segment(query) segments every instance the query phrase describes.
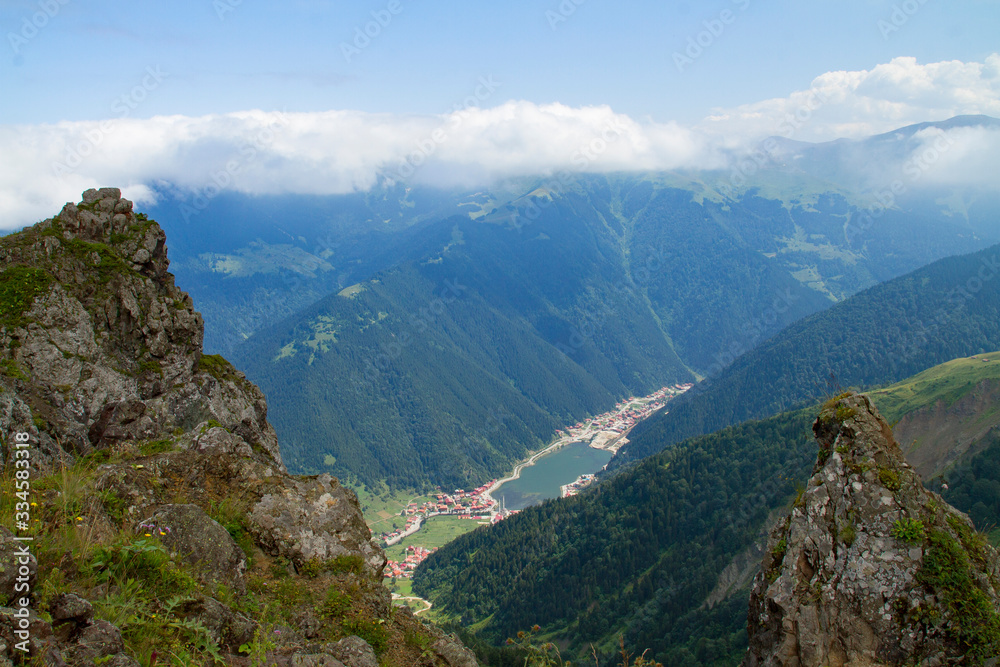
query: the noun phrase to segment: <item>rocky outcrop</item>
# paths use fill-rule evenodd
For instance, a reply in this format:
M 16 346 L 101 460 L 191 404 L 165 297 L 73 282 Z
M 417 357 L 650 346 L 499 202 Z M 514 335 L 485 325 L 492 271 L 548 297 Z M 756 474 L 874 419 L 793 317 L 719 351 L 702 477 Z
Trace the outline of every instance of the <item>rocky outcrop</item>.
M 169 269 L 164 233 L 158 224 L 132 212 L 132 202 L 121 198 L 119 189 L 106 188 L 86 191 L 80 204 L 67 204 L 58 216 L 4 238 L 0 248 L 0 284 L 7 299 L 0 322 L 0 356 L 8 390 L 0 399 L 0 425 L 29 433 L 36 444 L 34 464 L 43 468 L 67 461 L 66 454 L 79 456 L 130 441 L 172 438 L 176 431 L 187 431 L 202 423 L 217 423 L 266 455 L 283 472 L 275 431 L 267 422 L 264 395 L 223 359 L 202 356 L 203 322 L 188 295 L 177 287 Z
M 136 649 L 107 618 L 134 595 L 155 590 L 160 574 L 177 583 L 154 599 L 140 599 L 131 618 L 165 637 L 178 637 L 214 659 L 246 665 L 248 651 L 269 664 L 376 665 L 373 647 L 354 633 L 366 634 L 399 664 L 427 663 L 403 637 L 426 636 L 426 645 L 442 636 L 407 614 L 396 617 L 381 579 L 385 558 L 365 523 L 355 494 L 330 476 L 294 477 L 287 475 L 262 392 L 222 357 L 202 354 L 203 321 L 169 272 L 164 232 L 112 189 L 88 190 L 79 204 L 67 204 L 58 216 L 0 240 L 0 462 L 11 473 L 18 455 L 6 436 L 20 432 L 29 436 L 33 480 L 49 474 L 49 481 L 34 486 L 39 523 L 30 530 L 61 537 L 33 543 L 57 545 L 27 563 L 33 595 L 31 655 L 54 665 L 135 664 Z M 0 596 L 11 602 L 21 546 L 5 528 L 0 528 Z M 0 664 L 13 657 L 14 611 L 0 606 Z M 344 638 L 339 645 L 355 651 L 324 650 L 314 641 Z M 142 660 L 156 662 L 149 648 Z M 245 603 L 250 593 L 263 602 Z
M 299 564 L 309 560 L 325 561 L 344 556 L 361 555 L 366 571 L 380 578 L 386 561 L 383 551 L 367 537 L 358 539 L 369 530 L 358 512 L 345 512 L 345 507 L 354 508 L 358 503 L 356 495 L 341 485 L 335 478 L 324 474 L 307 482 L 291 481 L 280 492 L 266 495 L 254 506 L 250 515 L 258 529 L 260 539 L 273 554 L 284 556 Z
M 995 665 L 1000 647 L 1000 558 L 964 515 L 924 488 L 918 475 L 906 461 L 890 429 L 867 397 L 848 393 L 827 405 L 813 426 L 821 452 L 812 477 L 789 515 L 773 529 L 760 571 L 753 583 L 748 620 L 749 649 L 743 666 L 817 667 L 931 665 Z

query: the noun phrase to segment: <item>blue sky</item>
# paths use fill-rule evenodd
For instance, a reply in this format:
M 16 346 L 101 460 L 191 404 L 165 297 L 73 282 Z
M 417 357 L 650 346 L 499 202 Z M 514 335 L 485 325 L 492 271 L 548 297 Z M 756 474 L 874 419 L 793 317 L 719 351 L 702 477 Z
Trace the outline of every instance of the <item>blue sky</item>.
M 135 117 L 169 114 L 198 115 L 248 109 L 314 111 L 336 109 L 429 114 L 446 112 L 470 94 L 480 76 L 491 76 L 502 85 L 492 104 L 514 99 L 574 106 L 605 104 L 632 117 L 695 122 L 715 107 L 729 107 L 787 94 L 827 71 L 868 69 L 898 56 L 915 56 L 920 63 L 954 60 L 981 62 L 1000 47 L 1000 2 L 910 0 L 905 23 L 885 37 L 878 21 L 892 26 L 893 9 L 907 3 L 865 0 L 650 2 L 487 0 L 458 2 L 396 1 L 394 15 L 387 0 L 355 2 L 295 1 L 272 3 L 232 0 L 97 2 L 78 0 L 47 0 L 54 14 L 26 43 L 11 44 L 10 32 L 18 35 L 46 2 L 0 2 L 0 21 L 6 37 L 0 65 L 0 123 L 30 123 L 109 118 L 113 101 L 138 83 L 149 65 L 169 74 L 168 84 L 145 100 Z M 672 58 L 726 11 L 733 19 L 682 72 Z M 349 63 L 341 51 L 373 19 L 372 11 L 392 18 Z
M 367 188 L 384 179 L 467 186 L 519 175 L 548 175 L 560 170 L 720 169 L 770 134 L 807 141 L 862 137 L 907 125 L 962 114 L 1000 114 L 1000 0 L 862 0 L 659 2 L 610 3 L 605 0 L 476 0 L 445 2 L 402 0 L 254 2 L 250 0 L 185 0 L 171 3 L 64 0 L 0 0 L 0 156 L 0 229 L 33 222 L 90 186 L 118 185 L 140 203 L 166 187 L 199 193 L 219 187 L 250 193 L 335 193 Z M 963 138 L 961 145 L 1000 155 L 1000 138 Z M 955 163 L 984 164 L 954 150 Z

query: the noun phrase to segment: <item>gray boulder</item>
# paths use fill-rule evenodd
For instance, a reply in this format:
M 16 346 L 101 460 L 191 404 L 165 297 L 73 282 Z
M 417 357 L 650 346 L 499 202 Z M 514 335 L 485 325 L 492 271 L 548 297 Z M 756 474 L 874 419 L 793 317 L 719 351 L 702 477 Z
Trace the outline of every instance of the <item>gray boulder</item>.
M 216 581 L 226 584 L 239 594 L 245 593 L 246 588 L 245 575 L 247 568 L 246 555 L 225 528 L 211 518 L 199 506 L 188 505 L 164 505 L 155 514 L 140 522 L 136 529 L 140 533 L 150 532 L 156 535 L 167 549 L 180 555 L 193 566 L 203 581 Z
M 378 667 L 378 661 L 374 650 L 362 637 L 351 635 L 327 647 L 327 652 L 339 660 L 347 667 Z
M 441 660 L 449 667 L 478 667 L 479 664 L 474 653 L 463 645 L 458 639 L 452 636 L 447 636 L 432 643 L 430 647 Z
M 272 554 L 285 556 L 298 564 L 311 559 L 325 561 L 341 556 L 360 556 L 365 571 L 373 579 L 380 580 L 386 560 L 381 548 L 375 543 L 360 511 L 356 495 L 328 474 L 322 474 L 316 477 L 301 479 L 289 479 L 281 493 L 266 494 L 253 508 L 250 516 L 259 540 Z

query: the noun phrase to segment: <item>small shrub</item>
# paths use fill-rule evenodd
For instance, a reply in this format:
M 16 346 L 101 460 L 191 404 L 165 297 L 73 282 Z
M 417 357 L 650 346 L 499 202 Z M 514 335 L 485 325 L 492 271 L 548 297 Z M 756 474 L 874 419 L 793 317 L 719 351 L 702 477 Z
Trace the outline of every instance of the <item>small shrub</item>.
M 833 409 L 839 401 L 852 395 L 852 391 L 846 391 L 832 397 L 825 402 L 823 406 L 823 410 Z
M 360 556 L 354 555 L 341 555 L 327 561 L 326 565 L 326 569 L 333 573 L 349 573 L 360 574 L 363 572 L 364 562 Z
M 343 624 L 344 630 L 350 634 L 356 635 L 362 638 L 374 649 L 377 654 L 383 653 L 387 647 L 388 639 L 388 632 L 384 625 L 384 619 L 352 619 Z
M 316 558 L 307 559 L 298 570 L 301 575 L 312 579 L 317 577 L 324 571 L 324 565 L 322 561 Z
M 151 358 L 147 358 L 139 361 L 137 365 L 140 374 L 145 375 L 145 374 L 154 373 L 162 377 L 163 375 L 162 367 L 159 361 Z
M 269 565 L 269 571 L 272 577 L 276 579 L 283 579 L 289 577 L 289 561 L 285 558 L 280 556 L 273 559 Z
M 203 355 L 199 358 L 198 369 L 211 375 L 219 381 L 230 381 L 238 379 L 237 371 L 230 362 L 220 355 Z
M 0 374 L 2 374 L 12 378 L 28 382 L 29 378 L 12 359 L 4 359 L 0 361 Z
M 252 641 L 241 645 L 238 650 L 249 657 L 251 667 L 265 667 L 268 663 L 267 657 L 268 653 L 274 650 L 277 646 L 272 637 L 274 631 L 272 624 L 262 624 L 256 628 Z
M 206 422 L 206 426 L 202 427 L 200 433 L 204 434 L 204 433 L 213 428 L 224 428 L 220 422 L 213 418 L 211 418 Z
M 173 450 L 173 441 L 169 439 L 161 439 L 159 440 L 148 441 L 139 447 L 139 453 L 143 456 L 151 456 Z
M 247 565 L 248 569 L 253 567 L 255 543 L 247 530 L 241 518 L 237 518 L 226 522 L 218 521 L 227 531 L 244 553 L 247 559 Z
M 125 513 L 128 506 L 128 501 L 120 497 L 114 489 L 109 489 L 96 493 L 109 517 L 118 522 L 123 522 Z
M 854 417 L 856 415 L 856 411 L 849 406 L 841 404 L 837 406 L 835 414 L 836 420 L 842 422 Z
M 276 589 L 276 596 L 285 606 L 294 606 L 305 600 L 308 596 L 308 591 L 300 584 L 298 579 L 291 577 L 286 577 L 279 582 Z
M 1000 618 L 986 594 L 977 586 L 970 568 L 969 557 L 960 543 L 942 530 L 933 530 L 929 536 L 929 543 L 921 568 L 917 574 L 918 581 L 933 588 L 951 615 L 951 622 L 946 631 L 968 649 L 967 656 L 972 658 L 973 664 L 980 664 L 987 659 L 1000 654 Z
M 894 492 L 900 490 L 901 484 L 899 473 L 893 470 L 883 468 L 878 471 L 878 477 L 881 483 L 888 489 Z
M 952 514 L 948 516 L 947 521 L 949 525 L 959 536 L 962 545 L 973 560 L 983 567 L 987 567 L 987 558 L 985 550 L 989 542 L 985 535 L 977 531 L 971 526 L 963 521 L 957 516 Z
M 187 572 L 179 568 L 171 559 L 165 548 L 155 540 L 150 538 L 140 538 L 133 541 L 123 541 L 96 548 L 89 567 L 97 576 L 99 580 L 119 583 L 132 579 L 142 582 L 154 591 L 169 594 L 193 590 L 196 586 L 194 578 Z
M 24 266 L 14 266 L 0 272 L 0 325 L 16 327 L 24 324 L 23 316 L 33 305 L 35 298 L 47 292 L 53 278 L 43 270 L 36 268 Z
M 772 550 L 771 554 L 775 564 L 779 564 L 783 561 L 787 548 L 787 541 L 785 537 L 782 537 Z
M 909 543 L 916 543 L 921 542 L 924 538 L 926 533 L 924 523 L 918 519 L 904 518 L 895 522 L 891 531 L 892 536 L 901 541 Z
M 318 615 L 325 620 L 335 621 L 343 618 L 351 608 L 351 598 L 345 593 L 339 590 L 332 585 L 327 591 L 323 602 L 316 609 Z
M 102 464 L 108 463 L 112 458 L 112 453 L 109 447 L 95 450 L 79 459 L 74 467 L 81 470 L 91 470 Z

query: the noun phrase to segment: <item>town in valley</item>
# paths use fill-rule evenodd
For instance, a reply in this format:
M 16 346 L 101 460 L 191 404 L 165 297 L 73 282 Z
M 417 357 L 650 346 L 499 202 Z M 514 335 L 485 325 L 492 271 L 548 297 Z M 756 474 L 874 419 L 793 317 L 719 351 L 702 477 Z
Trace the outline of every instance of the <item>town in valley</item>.
M 502 484 L 518 477 L 522 468 L 533 463 L 540 457 L 572 442 L 588 442 L 589 446 L 614 452 L 625 443 L 628 432 L 639 422 L 661 409 L 668 401 L 690 389 L 692 384 L 677 384 L 664 387 L 644 397 L 631 397 L 620 402 L 611 410 L 556 431 L 556 439 L 547 447 L 516 466 L 512 475 L 499 480 L 495 479 L 472 490 L 457 489 L 447 492 L 439 489 L 422 503 L 410 502 L 399 512 L 405 519 L 404 526 L 380 534 L 378 538 L 387 549 L 419 531 L 425 522 L 434 517 L 448 516 L 484 524 L 494 524 L 517 512 L 504 506 L 491 496 Z M 410 578 L 415 568 L 437 548 L 407 545 L 402 560 L 388 560 L 385 571 L 385 578 Z M 586 474 L 561 487 L 562 497 L 574 495 L 596 481 L 596 474 Z

